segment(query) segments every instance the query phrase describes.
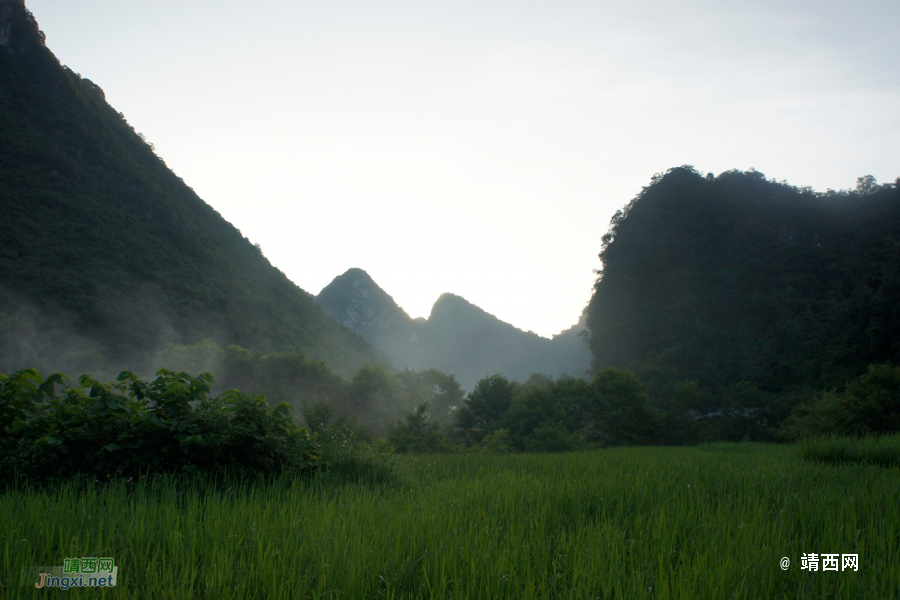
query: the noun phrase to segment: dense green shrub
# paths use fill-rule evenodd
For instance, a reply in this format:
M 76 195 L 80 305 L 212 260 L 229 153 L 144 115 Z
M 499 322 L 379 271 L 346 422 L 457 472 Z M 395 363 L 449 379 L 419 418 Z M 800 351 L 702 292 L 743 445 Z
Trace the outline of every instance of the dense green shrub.
M 571 432 L 562 421 L 544 423 L 535 429 L 524 441 L 524 449 L 528 452 L 545 452 L 549 453 L 574 451 L 584 448 L 585 440 L 580 434 Z
M 443 425 L 452 417 L 453 407 L 460 405 L 464 394 L 454 376 L 434 370 L 392 372 L 377 364 L 363 366 L 348 380 L 333 372 L 325 362 L 312 360 L 302 353 L 292 352 L 264 354 L 236 345 L 221 346 L 209 339 L 190 345 L 169 345 L 155 357 L 154 364 L 191 372 L 211 371 L 217 374 L 215 392 L 230 389 L 250 390 L 263 395 L 272 403 L 289 402 L 294 408 L 311 407 L 323 401 L 335 414 L 352 414 L 367 427 L 384 435 L 390 426 L 423 403 L 429 402 L 431 417 Z
M 385 439 L 375 437 L 371 430 L 358 424 L 355 417 L 347 414 L 338 416 L 334 406 L 324 400 L 301 406 L 301 413 L 307 426 L 314 434 L 320 445 L 320 457 L 318 477 L 327 480 L 357 482 L 374 484 L 395 482 L 396 477 L 393 450 Z
M 160 370 L 155 380 L 147 384 L 131 372 L 123 371 L 114 384 L 103 384 L 83 374 L 77 385 L 57 390 L 65 381 L 63 376 L 55 373 L 42 382 L 38 371 L 29 368 L 10 375 L 0 375 L 0 428 L 5 434 L 0 442 L 0 476 L 18 476 L 36 480 L 82 475 L 103 479 L 161 473 L 270 475 L 285 471 L 296 472 L 308 471 L 320 465 L 319 446 L 312 435 L 293 421 L 287 403 L 271 408 L 262 396 L 245 395 L 233 390 L 217 396 L 209 395 L 214 376 L 206 372 L 195 378 L 185 373 Z
M 900 432 L 900 366 L 881 364 L 869 366 L 867 372 L 847 383 L 843 390 L 825 392 L 813 400 L 799 405 L 786 422 L 784 429 L 786 435 L 795 439 L 824 434 L 841 435 L 862 435 L 872 433 L 887 433 Z
M 484 437 L 480 445 L 476 447 L 479 451 L 489 454 L 507 454 L 512 452 L 513 448 L 510 439 L 510 434 L 507 429 L 501 428 Z
M 501 375 L 494 375 L 481 380 L 456 413 L 450 434 L 462 445 L 473 448 L 486 448 L 488 440 L 503 451 L 558 452 L 579 450 L 587 446 L 649 445 L 666 442 L 663 430 L 667 423 L 684 422 L 686 430 L 695 418 L 686 410 L 671 406 L 672 414 L 665 419 L 646 391 L 640 379 L 630 370 L 608 368 L 596 374 L 592 382 L 566 376 L 555 380 L 536 374 L 524 385 L 509 381 Z
M 557 387 L 551 379 L 544 387 L 532 387 L 518 393 L 501 421 L 504 428 L 508 430 L 514 449 L 519 450 L 539 452 L 546 451 L 558 451 L 559 441 L 551 442 L 548 436 L 553 437 L 552 431 L 556 431 L 565 437 L 579 430 L 581 423 L 579 407 L 572 399 L 558 393 Z
M 428 453 L 443 452 L 450 449 L 450 445 L 444 435 L 440 431 L 440 424 L 431 420 L 431 408 L 429 403 L 425 402 L 417 407 L 414 411 L 406 415 L 405 422 L 397 422 L 389 428 L 387 438 L 396 451 L 402 453 Z
M 511 406 L 514 398 L 518 391 L 518 383 L 510 381 L 501 374 L 496 374 L 481 379 L 454 415 L 453 435 L 460 442 L 467 445 L 475 445 L 497 429 L 502 427 L 502 419 Z
M 597 373 L 591 385 L 592 392 L 584 406 L 584 413 L 588 429 L 588 440 L 604 446 L 629 445 L 643 445 L 657 443 L 661 435 L 661 417 L 658 410 L 652 405 L 650 397 L 645 391 L 641 382 L 633 372 L 624 369 L 608 368 Z

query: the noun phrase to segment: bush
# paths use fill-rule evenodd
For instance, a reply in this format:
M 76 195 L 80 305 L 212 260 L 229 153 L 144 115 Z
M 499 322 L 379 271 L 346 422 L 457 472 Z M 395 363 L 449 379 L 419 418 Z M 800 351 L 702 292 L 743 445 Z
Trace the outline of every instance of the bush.
M 122 371 L 115 384 L 103 384 L 83 374 L 77 386 L 65 388 L 59 395 L 55 386 L 64 384 L 64 375 L 53 374 L 42 383 L 38 371 L 28 368 L 10 376 L 0 375 L 0 427 L 6 434 L 0 442 L 0 476 L 11 477 L 13 473 L 35 481 L 81 475 L 102 479 L 163 473 L 269 475 L 312 470 L 320 464 L 319 446 L 311 434 L 293 421 L 286 403 L 271 409 L 262 396 L 247 396 L 233 390 L 218 396 L 209 396 L 213 376 L 207 372 L 193 379 L 188 373 L 159 370 L 154 381 L 146 384 L 130 371 Z
M 469 393 L 463 404 L 454 414 L 453 432 L 457 441 L 470 446 L 476 444 L 486 436 L 501 427 L 501 422 L 505 414 L 509 409 L 517 392 L 518 384 L 510 381 L 502 375 L 496 374 L 480 379 L 473 390 Z
M 305 423 L 315 434 L 320 446 L 320 467 L 318 476 L 326 480 L 371 483 L 393 483 L 396 479 L 396 474 L 393 450 L 387 441 L 373 436 L 371 431 L 357 425 L 355 419 L 347 416 L 335 417 L 336 409 L 324 400 L 310 405 L 305 405 L 300 409 Z
M 510 454 L 513 450 L 509 429 L 500 428 L 485 436 L 481 443 L 480 449 L 484 452 L 490 454 Z
M 551 453 L 576 451 L 584 448 L 585 442 L 583 437 L 577 433 L 571 433 L 563 422 L 554 422 L 543 424 L 534 430 L 524 441 L 524 447 L 527 452 L 540 452 Z
M 900 432 L 900 367 L 888 364 L 870 365 L 868 371 L 847 384 L 842 392 L 826 392 L 814 401 L 801 404 L 793 412 L 784 427 L 785 436 L 797 439 L 825 434 L 849 436 L 870 434 Z
M 514 399 L 510 408 L 505 414 L 502 420 L 503 427 L 509 431 L 512 445 L 514 450 L 531 452 L 562 451 L 553 449 L 559 446 L 573 446 L 572 442 L 575 438 L 571 435 L 579 430 L 581 424 L 580 415 L 574 399 L 559 393 L 562 387 L 558 388 L 552 381 L 547 387 L 534 387 L 518 394 Z M 549 438 L 558 438 L 555 442 Z M 561 442 L 564 438 L 569 442 Z
M 430 414 L 430 404 L 426 402 L 421 404 L 412 412 L 406 415 L 406 422 L 397 422 L 389 428 L 387 439 L 393 446 L 397 452 L 406 453 L 434 453 L 448 451 L 450 447 L 446 439 L 440 432 L 440 425 L 436 422 L 429 420 Z
M 649 444 L 657 443 L 661 436 L 661 417 L 658 410 L 652 404 L 640 381 L 633 372 L 615 368 L 607 368 L 596 373 L 591 385 L 592 395 L 585 401 L 584 412 L 590 422 L 588 433 L 588 440 L 606 446 Z

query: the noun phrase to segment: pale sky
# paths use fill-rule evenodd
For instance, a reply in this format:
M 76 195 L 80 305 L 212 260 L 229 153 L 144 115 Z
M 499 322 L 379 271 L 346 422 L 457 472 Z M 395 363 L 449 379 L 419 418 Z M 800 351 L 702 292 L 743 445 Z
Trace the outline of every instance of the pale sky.
M 687 163 L 704 172 L 755 168 L 770 177 L 819 190 L 854 187 L 857 176 L 871 174 L 886 183 L 900 176 L 900 3 L 896 0 L 724 1 L 418 1 L 26 0 L 59 60 L 104 89 L 108 102 L 151 142 L 170 167 L 207 202 L 262 248 L 271 262 L 302 288 L 314 294 L 351 266 L 364 269 L 412 316 L 427 316 L 439 294 L 452 291 L 514 326 L 549 336 L 574 324 L 590 297 L 601 239 L 614 212 L 628 202 L 655 173 Z

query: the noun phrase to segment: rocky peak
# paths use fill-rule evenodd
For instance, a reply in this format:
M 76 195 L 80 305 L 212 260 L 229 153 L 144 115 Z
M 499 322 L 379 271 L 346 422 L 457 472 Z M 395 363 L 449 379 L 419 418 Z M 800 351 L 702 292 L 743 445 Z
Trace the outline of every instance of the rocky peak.
M 336 278 L 319 293 L 316 300 L 325 311 L 341 324 L 369 339 L 373 335 L 383 331 L 410 325 L 411 318 L 394 302 L 393 298 L 381 289 L 363 269 L 353 268 Z
M 0 0 L 0 45 L 15 51 L 22 51 L 27 42 L 36 42 L 40 45 L 44 46 L 45 38 L 43 32 L 39 31 L 35 19 L 25 6 L 24 0 Z

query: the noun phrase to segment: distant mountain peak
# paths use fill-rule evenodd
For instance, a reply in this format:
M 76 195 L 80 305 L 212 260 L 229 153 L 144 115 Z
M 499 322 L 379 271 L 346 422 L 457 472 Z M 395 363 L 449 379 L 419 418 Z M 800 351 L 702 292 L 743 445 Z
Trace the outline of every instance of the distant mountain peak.
M 444 293 L 438 299 L 433 306 L 428 320 L 433 323 L 452 321 L 457 321 L 461 319 L 470 320 L 481 323 L 494 323 L 508 327 L 515 331 L 522 332 L 521 330 L 479 307 L 460 296 L 452 293 Z M 536 333 L 532 335 L 539 337 Z
M 563 373 L 582 375 L 590 366 L 590 355 L 587 346 L 577 334 L 584 328 L 576 326 L 550 340 L 531 332 L 525 332 L 501 320 L 456 294 L 444 292 L 434 304 L 429 318 L 411 319 L 372 279 L 364 270 L 354 268 L 337 277 L 315 299 L 328 314 L 388 354 L 398 368 L 424 369 L 435 368 L 455 375 L 464 388 L 472 389 L 480 378 L 496 373 L 524 381 L 537 370 L 553 376 Z
M 359 268 L 352 268 L 336 278 L 320 292 L 316 299 L 317 303 L 330 315 L 341 324 L 368 339 L 377 338 L 380 331 L 399 326 L 403 327 L 411 325 L 411 320 L 407 313 L 382 289 L 378 286 L 367 272 Z
M 373 284 L 375 283 L 369 274 L 363 269 L 354 267 L 349 269 L 344 273 L 335 279 L 351 278 Z
M 461 296 L 451 293 L 442 293 L 432 307 L 432 313 L 436 309 L 441 309 L 448 307 L 460 306 L 477 308 L 479 308 Z

